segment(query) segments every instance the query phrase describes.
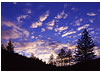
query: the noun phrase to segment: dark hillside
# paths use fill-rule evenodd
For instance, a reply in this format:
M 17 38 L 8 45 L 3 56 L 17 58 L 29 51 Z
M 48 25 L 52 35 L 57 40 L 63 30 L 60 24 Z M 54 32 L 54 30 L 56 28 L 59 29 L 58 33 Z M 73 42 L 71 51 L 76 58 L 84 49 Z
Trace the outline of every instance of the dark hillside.
M 40 60 L 36 59 L 28 58 L 25 57 L 14 53 L 11 53 L 5 50 L 2 50 L 1 55 L 1 70 L 4 71 L 100 71 L 100 58 L 92 61 L 89 61 L 85 63 L 79 63 L 75 65 L 71 66 L 63 67 L 57 67 L 52 65 L 48 65 L 44 63 Z

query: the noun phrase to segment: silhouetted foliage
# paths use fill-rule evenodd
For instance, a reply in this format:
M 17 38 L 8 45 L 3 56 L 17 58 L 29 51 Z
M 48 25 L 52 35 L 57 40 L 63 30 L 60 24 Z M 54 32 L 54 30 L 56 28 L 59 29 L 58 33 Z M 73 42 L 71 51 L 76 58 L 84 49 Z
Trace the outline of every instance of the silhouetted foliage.
M 49 62 L 47 63 L 54 65 L 54 57 L 52 53 L 49 59 Z
M 66 55 L 66 53 L 64 49 L 62 48 L 60 51 L 60 53 L 58 55 L 59 58 L 64 58 Z
M 61 49 L 60 53 L 58 55 L 56 61 L 57 59 L 57 65 L 60 66 L 65 66 L 68 65 L 66 66 L 70 65 L 70 63 L 72 59 L 72 54 L 71 50 L 67 50 L 69 51 L 67 52 L 63 49 Z
M 72 52 L 69 48 L 66 56 L 68 59 L 68 64 L 71 65 L 72 57 Z
M 100 57 L 99 59 L 91 60 L 93 61 L 88 61 L 84 63 L 79 63 L 71 66 L 57 67 L 53 65 L 43 63 L 43 62 L 37 59 L 35 59 L 35 60 L 31 58 L 27 58 L 23 56 L 19 55 L 16 53 L 12 53 L 5 50 L 2 50 L 1 55 L 2 53 L 1 58 L 1 70 L 4 71 L 100 71 Z
M 88 33 L 88 32 L 85 28 L 83 32 L 82 31 L 82 35 L 81 39 L 78 40 L 76 53 L 75 58 L 77 62 L 87 62 L 85 61 L 90 60 L 94 58 L 95 56 L 93 50 L 94 45 L 93 41 Z
M 14 52 L 14 47 L 10 39 L 8 43 L 7 50 L 10 52 Z
M 32 52 L 31 54 L 31 58 L 35 59 L 36 58 Z
M 5 50 L 6 49 L 4 45 L 5 44 L 1 44 L 1 49 Z

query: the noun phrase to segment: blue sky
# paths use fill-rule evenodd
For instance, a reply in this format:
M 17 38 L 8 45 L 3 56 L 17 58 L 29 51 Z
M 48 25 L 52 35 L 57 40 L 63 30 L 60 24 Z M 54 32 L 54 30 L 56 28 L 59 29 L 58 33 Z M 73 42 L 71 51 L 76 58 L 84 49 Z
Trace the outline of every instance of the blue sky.
M 10 38 L 14 43 L 15 48 L 15 52 L 16 52 L 22 55 L 29 57 L 33 52 L 36 57 L 38 57 L 43 60 L 46 61 L 47 61 L 50 55 L 53 54 L 54 54 L 56 58 L 56 55 L 59 49 L 64 47 L 67 51 L 67 49 L 72 49 L 72 51 L 74 50 L 78 39 L 81 37 L 81 32 L 86 28 L 93 39 L 96 46 L 95 49 L 96 54 L 100 54 L 100 31 L 100 3 L 69 3 L 65 2 L 53 3 L 48 2 L 48 3 L 41 2 L 39 3 L 29 2 L 23 3 L 17 2 L 11 3 L 13 2 L 2 2 L 1 5 L 1 16 L 2 20 L 1 21 L 2 23 L 1 28 L 2 28 L 1 32 L 2 36 L 1 34 L 2 43 L 7 44 Z

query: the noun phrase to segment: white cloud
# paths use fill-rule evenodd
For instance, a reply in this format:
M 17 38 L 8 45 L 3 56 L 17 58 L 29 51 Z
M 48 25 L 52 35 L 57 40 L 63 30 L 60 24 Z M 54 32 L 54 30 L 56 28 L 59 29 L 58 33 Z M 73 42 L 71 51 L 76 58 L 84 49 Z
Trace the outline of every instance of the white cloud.
M 62 37 L 64 37 L 68 35 L 70 35 L 76 33 L 76 31 L 71 31 L 69 32 L 68 32 L 62 35 Z
M 11 30 L 2 31 L 1 36 L 1 38 L 7 40 L 11 39 L 15 39 L 20 38 L 22 34 L 16 30 L 14 29 L 9 29 Z
M 66 19 L 68 16 L 68 14 L 64 12 L 64 10 L 60 13 L 56 15 L 58 16 L 55 16 L 55 19 L 62 19 L 60 18 Z
M 96 16 L 96 13 L 90 12 L 92 13 L 87 13 L 88 16 Z
M 96 32 L 92 31 L 91 30 L 90 34 L 94 34 Z
M 42 26 L 42 22 L 38 21 L 39 22 L 32 23 L 31 27 L 29 28 L 36 28 L 40 26 Z
M 26 30 L 17 26 L 16 25 L 15 23 L 8 21 L 2 21 L 2 26 L 12 27 L 12 29 L 8 30 L 2 30 L 2 38 L 5 39 L 9 39 L 12 38 L 10 39 L 22 38 L 22 37 L 25 38 L 29 37 L 29 32 Z
M 40 16 L 39 20 L 42 22 L 46 20 L 49 15 L 49 11 L 46 11 L 46 13 L 44 15 Z
M 86 30 L 90 31 L 88 30 L 93 30 L 93 28 L 89 28 Z
M 55 32 L 57 32 L 57 31 L 61 32 L 68 29 L 68 26 L 64 26 L 66 27 L 63 26 L 62 27 L 56 28 L 55 27 Z
M 77 25 L 78 27 L 83 20 L 81 17 L 80 19 L 76 20 L 75 23 L 76 27 Z
M 35 37 L 36 36 L 31 36 L 31 39 L 34 39 Z
M 77 28 L 78 32 L 79 31 L 88 27 L 89 25 L 90 27 L 90 24 L 86 24 L 82 26 Z
M 40 32 L 45 32 L 46 31 L 45 28 L 41 28 L 42 31 Z
M 47 23 L 47 29 L 52 30 L 55 23 L 55 20 L 53 20 Z
M 49 22 L 46 24 L 49 26 L 54 26 L 55 20 L 53 20 Z
M 93 23 L 94 21 L 94 19 L 89 19 L 90 23 Z
M 20 23 L 23 22 L 22 19 L 25 19 L 29 16 L 27 15 L 22 15 L 17 17 L 17 21 Z
M 30 10 L 28 10 L 27 13 L 30 14 L 33 12 Z
M 34 23 L 31 23 L 33 24 L 29 27 L 32 28 L 39 28 L 37 27 L 42 26 L 43 21 L 45 21 L 49 15 L 49 11 L 47 11 L 42 15 L 40 16 L 38 21 Z
M 47 29 L 52 30 L 54 28 L 51 26 L 47 26 Z

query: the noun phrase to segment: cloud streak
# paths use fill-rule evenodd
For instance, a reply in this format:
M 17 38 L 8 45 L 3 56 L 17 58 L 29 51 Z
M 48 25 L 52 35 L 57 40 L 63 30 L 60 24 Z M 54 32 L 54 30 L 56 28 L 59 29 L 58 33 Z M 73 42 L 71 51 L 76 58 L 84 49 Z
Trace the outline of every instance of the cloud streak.
M 62 37 L 63 37 L 76 33 L 76 31 L 71 31 L 69 32 L 68 32 L 62 35 Z
M 82 26 L 77 28 L 78 32 L 79 31 L 88 27 L 89 25 L 90 27 L 90 24 L 86 24 Z
M 90 12 L 92 13 L 87 13 L 88 16 L 96 16 L 96 13 Z
M 6 39 L 6 40 L 20 38 L 25 38 L 29 37 L 29 32 L 28 31 L 17 26 L 16 25 L 15 23 L 8 21 L 2 21 L 2 26 L 11 27 L 13 28 L 9 30 L 2 30 L 2 39 Z
M 49 11 L 46 11 L 44 14 L 39 17 L 39 20 L 33 23 L 32 24 L 30 27 L 31 28 L 37 28 L 41 26 L 42 26 L 43 21 L 44 21 L 48 18 L 49 14 Z

